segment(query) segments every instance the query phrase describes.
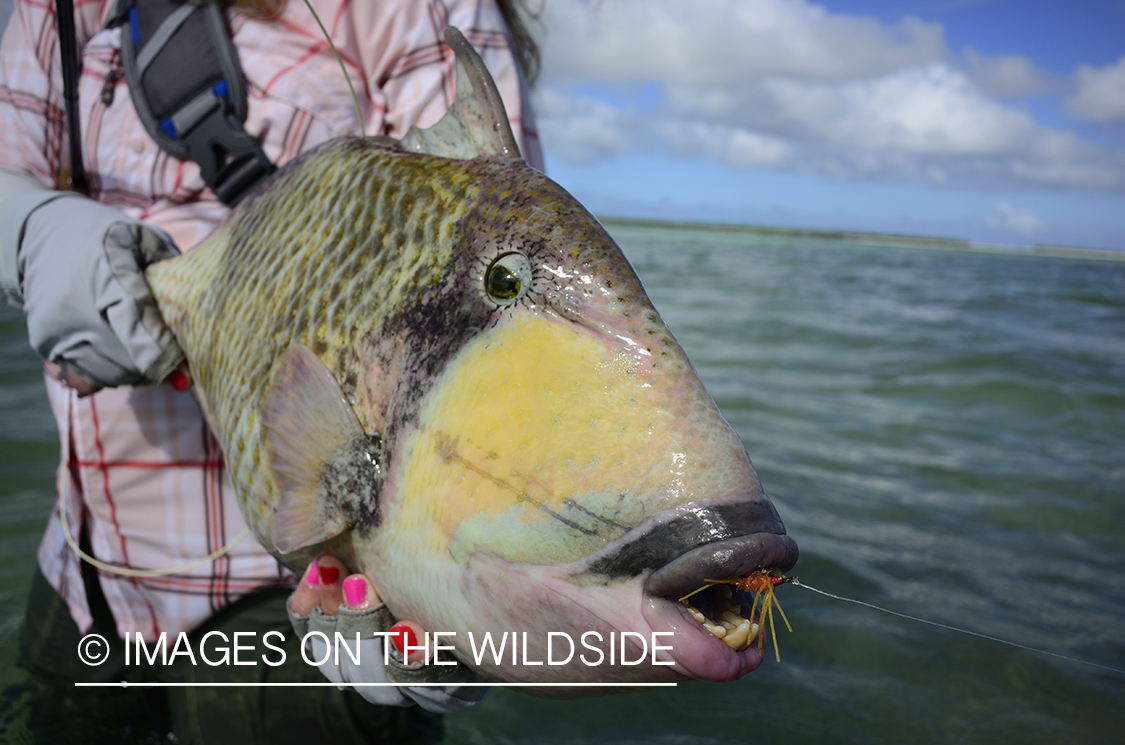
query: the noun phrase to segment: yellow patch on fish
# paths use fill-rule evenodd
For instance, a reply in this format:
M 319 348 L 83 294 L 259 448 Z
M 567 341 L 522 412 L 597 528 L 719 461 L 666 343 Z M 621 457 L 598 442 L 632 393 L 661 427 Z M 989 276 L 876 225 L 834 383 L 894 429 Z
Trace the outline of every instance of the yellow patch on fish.
M 668 399 L 657 376 L 651 374 L 627 351 L 572 323 L 520 312 L 478 336 L 455 357 L 421 411 L 420 425 L 404 446 L 401 494 L 409 495 L 394 504 L 395 519 L 441 531 L 428 540 L 448 541 L 459 559 L 476 547 L 499 553 L 510 559 L 537 563 L 575 558 L 616 537 L 645 512 L 641 495 L 667 497 L 682 474 L 682 454 L 668 444 L 674 417 L 663 403 Z M 521 522 L 518 545 L 504 526 Z

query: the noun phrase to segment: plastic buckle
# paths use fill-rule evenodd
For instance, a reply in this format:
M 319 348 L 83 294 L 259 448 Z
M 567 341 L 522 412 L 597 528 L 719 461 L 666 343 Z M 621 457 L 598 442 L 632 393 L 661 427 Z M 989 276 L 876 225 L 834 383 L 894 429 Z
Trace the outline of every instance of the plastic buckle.
M 229 101 L 212 92 L 214 104 L 185 132 L 176 132 L 188 149 L 191 159 L 199 164 L 203 179 L 225 205 L 234 206 L 251 190 L 276 170 L 256 140 L 248 134 L 231 117 Z

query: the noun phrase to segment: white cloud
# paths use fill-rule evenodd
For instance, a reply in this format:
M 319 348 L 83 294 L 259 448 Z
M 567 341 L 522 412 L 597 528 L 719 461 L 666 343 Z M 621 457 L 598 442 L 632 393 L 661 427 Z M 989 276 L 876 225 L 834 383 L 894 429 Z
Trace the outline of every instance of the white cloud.
M 686 157 L 705 155 L 738 169 L 779 166 L 790 162 L 793 156 L 792 147 L 782 138 L 749 130 L 741 127 L 697 121 L 669 120 L 656 127 L 662 141 L 668 144 L 672 151 Z
M 972 49 L 966 49 L 964 55 L 969 67 L 971 78 L 984 92 L 1001 97 L 1031 97 L 1043 94 L 1052 87 L 1051 76 L 1039 69 L 1030 58 L 1016 55 L 990 56 L 979 53 Z
M 964 75 L 941 63 L 919 68 L 909 68 L 879 77 L 837 85 L 770 78 L 748 92 L 731 116 L 781 131 L 801 134 L 807 139 L 851 148 L 920 153 L 985 154 L 1005 151 L 1016 140 L 1025 139 L 1036 126 L 1027 114 L 1003 107 L 982 94 Z M 689 109 L 693 105 L 691 92 L 682 90 L 675 101 Z
M 844 80 L 879 74 L 904 66 L 922 64 L 948 55 L 940 25 L 907 18 L 893 26 L 885 26 L 873 19 L 830 13 L 823 7 L 801 0 L 710 0 L 690 4 L 674 0 L 611 0 L 587 3 L 580 0 L 548 0 L 543 18 L 546 34 L 543 47 L 545 76 L 610 80 L 658 80 L 691 84 L 733 84 L 772 74 L 823 80 Z
M 1042 231 L 1046 226 L 1045 221 L 1030 210 L 1022 210 L 1013 206 L 1009 203 L 1001 201 L 994 206 L 994 214 L 988 222 L 998 222 L 1000 226 L 1007 230 L 1029 237 Z
M 1080 118 L 1097 121 L 1125 120 L 1125 55 L 1114 64 L 1099 69 L 1084 65 L 1074 73 L 1078 91 L 1067 100 L 1067 108 L 1074 115 Z
M 536 93 L 535 102 L 541 133 L 553 153 L 574 163 L 590 163 L 601 158 L 624 154 L 637 146 L 636 136 L 637 128 L 630 123 L 628 113 L 600 101 L 568 95 L 562 91 L 546 88 Z
M 1057 83 L 1023 57 L 988 57 L 967 50 L 968 69 L 960 66 L 947 54 L 940 25 L 905 20 L 891 27 L 870 19 L 834 14 L 805 0 L 719 0 L 689 6 L 669 0 L 610 0 L 585 4 L 577 0 L 549 0 L 545 16 L 544 79 L 538 96 L 545 146 L 558 157 L 585 164 L 602 157 L 659 149 L 681 157 L 713 159 L 735 169 L 764 168 L 950 185 L 1029 184 L 1116 190 L 1125 189 L 1125 153 L 1040 124 L 1027 110 L 999 101 L 998 95 L 1029 95 Z M 611 92 L 623 82 L 654 84 L 660 95 L 634 99 Z M 1108 68 L 1079 75 L 1092 89 L 1117 72 Z M 1125 103 L 1124 82 L 1114 94 Z M 1118 66 L 1125 77 L 1125 57 Z

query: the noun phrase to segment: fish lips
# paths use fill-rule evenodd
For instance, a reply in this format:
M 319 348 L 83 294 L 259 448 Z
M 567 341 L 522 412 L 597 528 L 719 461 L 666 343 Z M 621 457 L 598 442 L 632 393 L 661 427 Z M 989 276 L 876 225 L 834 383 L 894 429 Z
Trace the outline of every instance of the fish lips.
M 783 573 L 789 571 L 797 562 L 799 550 L 795 541 L 787 535 L 781 534 L 761 532 L 727 539 L 691 550 L 654 572 L 645 583 L 645 593 L 651 596 L 677 599 L 701 587 L 706 579 L 725 579 L 743 576 L 757 569 L 770 569 Z
M 719 579 L 740 576 L 760 567 L 786 572 L 796 564 L 799 553 L 796 543 L 785 534 L 785 528 L 772 503 L 763 496 L 749 498 L 742 496 L 685 504 L 641 524 L 616 541 L 586 566 L 583 575 L 604 577 L 611 580 L 628 578 L 652 572 L 645 584 L 646 595 L 678 598 L 702 585 L 704 579 Z

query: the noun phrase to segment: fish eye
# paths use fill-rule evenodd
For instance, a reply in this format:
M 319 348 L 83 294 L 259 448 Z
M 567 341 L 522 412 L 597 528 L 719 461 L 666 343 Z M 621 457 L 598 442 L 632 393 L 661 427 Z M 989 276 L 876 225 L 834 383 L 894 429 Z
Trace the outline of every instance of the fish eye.
M 524 296 L 529 288 L 532 280 L 531 266 L 527 258 L 517 253 L 510 253 L 498 257 L 486 271 L 485 290 L 492 301 L 502 306 L 511 305 Z

